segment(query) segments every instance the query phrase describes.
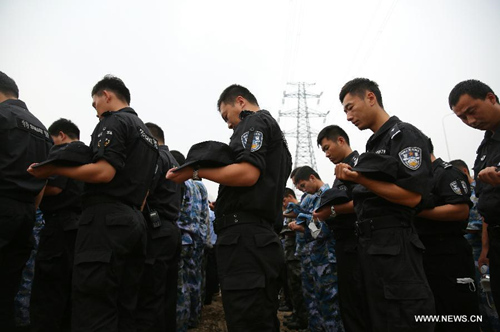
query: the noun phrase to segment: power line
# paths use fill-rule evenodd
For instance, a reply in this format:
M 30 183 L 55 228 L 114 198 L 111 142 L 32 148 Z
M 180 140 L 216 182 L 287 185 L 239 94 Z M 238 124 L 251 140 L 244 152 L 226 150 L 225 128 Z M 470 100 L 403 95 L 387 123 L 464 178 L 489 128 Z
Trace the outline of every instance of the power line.
M 296 86 L 296 92 L 288 92 L 284 91 L 283 96 L 283 104 L 285 104 L 285 99 L 290 98 L 295 99 L 297 104 L 296 108 L 286 111 L 280 111 L 278 120 L 282 117 L 291 117 L 296 119 L 296 126 L 294 131 L 285 131 L 285 136 L 296 139 L 296 146 L 294 162 L 294 168 L 307 165 L 316 170 L 316 162 L 313 147 L 313 137 L 316 133 L 312 129 L 310 125 L 310 118 L 319 117 L 325 118 L 329 112 L 324 113 L 313 110 L 309 108 L 307 100 L 313 98 L 317 99 L 317 103 L 319 103 L 322 92 L 319 94 L 312 94 L 307 92 L 306 87 L 316 85 L 313 83 L 298 82 L 296 83 L 287 83 L 287 85 Z

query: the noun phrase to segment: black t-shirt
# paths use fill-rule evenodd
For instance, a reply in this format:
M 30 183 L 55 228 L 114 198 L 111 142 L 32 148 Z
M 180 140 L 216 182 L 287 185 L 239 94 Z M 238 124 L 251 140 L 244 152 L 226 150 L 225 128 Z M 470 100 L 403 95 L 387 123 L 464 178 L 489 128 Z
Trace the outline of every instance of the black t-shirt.
M 155 173 L 158 156 L 158 143 L 151 135 L 148 129 L 138 117 L 133 108 L 128 107 L 115 112 L 106 112 L 94 130 L 90 147 L 93 152 L 93 163 L 103 159 L 115 168 L 116 173 L 113 179 L 108 183 L 85 183 L 84 196 L 89 197 L 100 195 L 111 197 L 133 206 L 140 207 L 151 185 Z
M 260 169 L 260 177 L 255 185 L 248 187 L 240 187 L 220 186 L 215 211 L 217 217 L 234 212 L 246 212 L 268 220 L 273 224 L 282 216 L 282 200 L 287 178 L 291 171 L 291 158 L 286 141 L 278 124 L 268 111 L 261 110 L 257 112 L 242 111 L 240 115 L 241 121 L 234 130 L 229 145 L 233 151 L 236 163 L 247 162 Z
M 367 143 L 366 148 L 367 152 L 373 152 L 379 154 L 393 156 L 399 163 L 395 184 L 407 190 L 421 194 L 423 198 L 429 193 L 432 174 L 430 155 L 428 148 L 428 138 L 418 129 L 410 124 L 403 122 L 393 115 L 378 131 L 371 136 Z M 354 209 L 359 220 L 364 220 L 378 217 L 389 216 L 393 216 L 408 220 L 412 218 L 417 210 L 417 208 L 412 208 L 390 202 L 378 196 L 364 187 L 358 184 L 353 190 Z
M 84 183 L 80 181 L 75 180 L 60 176 L 55 176 L 48 179 L 47 184 L 49 186 L 56 187 L 62 189 L 61 193 L 51 196 L 44 196 L 40 204 L 40 210 L 45 214 L 52 213 L 64 210 L 69 210 L 78 213 L 80 213 L 82 209 L 82 196 Z
M 166 145 L 163 145 L 159 147 L 160 158 L 158 158 L 158 170 L 153 185 L 153 189 L 151 190 L 147 200 L 149 208 L 155 210 L 159 213 L 161 219 L 165 220 L 174 221 L 178 220 L 181 201 L 182 198 L 181 193 L 181 185 L 165 178 L 167 171 L 173 167 L 179 166 Z
M 49 151 L 52 145 L 51 139 L 44 125 L 32 114 L 28 110 L 25 103 L 19 100 L 8 99 L 0 104 L 0 195 L 25 202 L 34 202 L 35 197 L 45 185 L 45 179 L 37 179 L 28 173 L 27 169 L 32 163 L 39 162 L 46 160 Z
M 483 216 L 486 223 L 491 224 L 500 225 L 500 186 L 493 186 L 489 184 L 481 182 L 477 177 L 480 171 L 485 168 L 491 166 L 500 167 L 500 128 L 493 133 L 489 131 L 486 132 L 483 140 L 477 150 L 477 154 L 474 166 L 476 185 L 475 193 L 478 198 L 478 211 Z
M 467 176 L 457 168 L 439 158 L 432 163 L 433 173 L 431 194 L 423 200 L 424 204 L 423 209 L 426 209 L 449 204 L 468 204 L 470 208 L 473 205 L 470 199 L 471 191 Z M 431 220 L 419 217 L 415 217 L 415 225 L 419 234 L 448 234 L 446 233 L 462 234 L 467 225 L 467 219 L 454 221 L 443 221 Z

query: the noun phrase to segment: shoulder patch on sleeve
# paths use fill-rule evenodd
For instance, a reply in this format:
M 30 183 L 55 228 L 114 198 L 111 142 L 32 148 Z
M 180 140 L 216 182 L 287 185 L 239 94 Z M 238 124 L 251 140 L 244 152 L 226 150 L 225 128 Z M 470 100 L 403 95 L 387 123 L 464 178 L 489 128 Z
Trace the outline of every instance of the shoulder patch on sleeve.
M 410 169 L 411 170 L 416 170 L 421 166 L 422 160 L 422 151 L 420 147 L 407 147 L 399 152 L 398 154 L 404 166 Z
M 253 137 L 250 151 L 253 152 L 257 151 L 262 147 L 264 136 L 262 132 L 260 131 L 254 131 L 253 133 Z M 249 135 L 249 131 L 246 131 L 241 137 L 241 141 L 244 148 L 246 148 Z
M 467 194 L 468 194 L 469 191 L 467 183 L 463 180 L 460 181 L 463 189 L 466 195 Z
M 457 182 L 458 181 L 454 181 L 450 183 L 450 186 L 454 193 L 458 195 L 463 195 L 463 194 Z

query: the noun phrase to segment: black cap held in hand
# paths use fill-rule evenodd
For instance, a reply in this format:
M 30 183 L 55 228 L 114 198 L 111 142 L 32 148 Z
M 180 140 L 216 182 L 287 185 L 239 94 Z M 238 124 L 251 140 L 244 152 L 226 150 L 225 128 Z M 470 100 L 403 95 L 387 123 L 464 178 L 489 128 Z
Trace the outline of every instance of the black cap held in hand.
M 399 164 L 397 159 L 391 156 L 387 155 L 383 155 L 370 152 L 367 152 L 360 155 L 357 162 L 356 166 L 352 168 L 352 170 L 361 173 L 367 177 L 377 180 L 388 182 L 395 182 L 397 176 Z
M 234 161 L 233 153 L 230 147 L 225 143 L 214 141 L 205 141 L 193 145 L 188 152 L 185 163 L 178 168 L 174 170 L 174 172 L 178 171 L 186 167 L 190 166 L 196 169 L 201 168 L 211 168 L 225 166 L 232 164 Z
M 52 163 L 62 166 L 77 166 L 85 164 L 91 163 L 93 154 L 90 148 L 80 141 L 76 141 L 74 142 L 52 146 L 51 150 L 50 150 L 48 155 L 48 159 L 44 161 L 33 166 L 33 169 L 47 164 Z
M 337 188 L 333 188 L 327 190 L 323 192 L 320 198 L 320 204 L 316 210 L 317 211 L 321 209 L 326 206 L 329 206 L 343 204 L 348 202 L 352 199 L 349 198 L 346 190 L 342 190 Z

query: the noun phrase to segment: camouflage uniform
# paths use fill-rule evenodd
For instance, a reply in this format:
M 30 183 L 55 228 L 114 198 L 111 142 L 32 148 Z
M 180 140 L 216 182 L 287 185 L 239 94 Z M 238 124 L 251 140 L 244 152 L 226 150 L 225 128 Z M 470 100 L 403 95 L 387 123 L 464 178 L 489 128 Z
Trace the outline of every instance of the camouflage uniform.
M 195 217 L 195 207 L 194 198 L 198 192 L 196 186 L 192 180 L 186 180 L 183 185 L 183 196 L 181 204 L 181 210 L 179 219 L 177 223 L 181 232 L 182 246 L 179 267 L 177 301 L 177 331 L 182 332 L 187 331 L 191 314 L 191 292 L 194 288 L 193 286 L 195 277 L 192 275 L 193 267 L 196 265 L 193 259 L 194 247 L 194 242 L 193 238 L 197 232 L 198 226 Z
M 196 188 L 196 193 L 193 197 L 194 218 L 197 224 L 196 232 L 193 237 L 193 254 L 190 263 L 194 264 L 188 267 L 188 285 L 191 298 L 190 305 L 190 309 L 189 328 L 198 326 L 201 317 L 202 299 L 202 285 L 204 278 L 203 260 L 208 228 L 207 229 L 208 212 L 209 208 L 208 203 L 208 194 L 204 184 L 200 181 L 194 181 Z
M 14 302 L 15 308 L 15 320 L 16 326 L 30 326 L 30 317 L 29 313 L 30 309 L 30 303 L 31 289 L 34 273 L 34 265 L 39 241 L 40 233 L 44 226 L 44 221 L 42 212 L 38 209 L 36 212 L 36 219 L 33 230 L 34 246 L 31 252 L 30 256 L 22 273 L 22 277 L 20 286 Z
M 308 212 L 301 213 L 297 218 L 297 223 L 303 225 L 305 229 L 304 235 L 305 243 L 304 249 L 302 253 L 303 261 L 303 282 L 305 294 L 312 292 L 311 302 L 307 303 L 309 314 L 309 329 L 312 331 L 343 331 L 343 326 L 340 314 L 338 299 L 338 293 L 335 252 L 334 248 L 335 244 L 332 233 L 324 222 L 316 222 L 312 220 L 312 212 L 319 206 L 321 193 L 330 188 L 328 184 L 324 184 L 314 195 L 309 195 L 301 204 L 301 209 Z M 320 230 L 316 239 L 312 236 L 309 226 L 313 221 Z

